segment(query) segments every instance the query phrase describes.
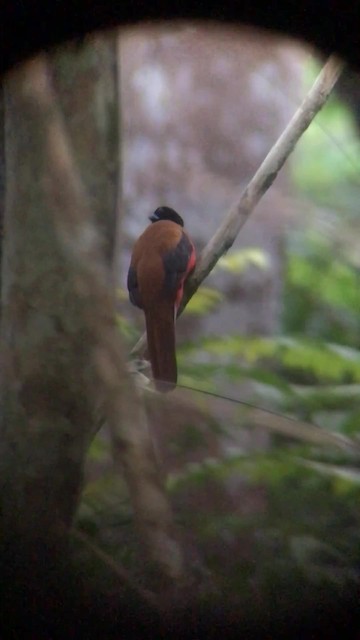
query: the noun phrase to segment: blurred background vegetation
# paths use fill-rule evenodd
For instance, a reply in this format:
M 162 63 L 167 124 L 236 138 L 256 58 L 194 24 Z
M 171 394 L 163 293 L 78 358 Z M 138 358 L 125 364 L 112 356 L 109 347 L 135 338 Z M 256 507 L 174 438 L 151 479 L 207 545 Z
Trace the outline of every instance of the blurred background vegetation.
M 216 589 L 230 600 L 247 606 L 252 613 L 266 609 L 270 616 L 316 606 L 324 598 L 340 599 L 345 590 L 360 584 L 360 470 L 359 466 L 360 376 L 360 246 L 358 205 L 360 198 L 360 143 L 353 113 L 335 93 L 300 141 L 291 159 L 291 177 L 296 189 L 301 219 L 288 226 L 284 250 L 286 259 L 280 330 L 276 336 L 215 335 L 180 343 L 178 350 L 180 394 L 175 407 L 164 400 L 166 412 L 182 412 L 187 401 L 201 414 L 201 428 L 197 417 L 185 417 L 181 428 L 158 434 L 166 455 L 181 461 L 167 468 L 167 486 L 173 501 L 177 521 L 190 545 L 195 541 L 213 578 Z M 111 467 L 108 442 L 100 433 L 89 452 L 89 478 L 78 519 L 79 528 L 141 579 L 141 563 L 132 531 L 132 512 L 124 483 Z M 330 432 L 353 439 L 343 450 L 309 442 L 305 436 L 270 434 L 265 412 L 263 424 L 252 420 L 251 407 L 241 405 L 242 400 L 268 410 L 268 420 L 277 421 L 276 413 L 317 425 Z M 259 246 L 233 250 L 220 261 L 216 269 L 240 274 L 250 267 L 266 272 L 268 258 Z M 187 314 L 202 315 L 221 305 L 222 293 L 205 283 L 188 306 Z M 130 350 L 140 333 L 131 320 L 121 313 L 118 324 Z M 309 59 L 304 70 L 305 81 L 310 86 L 321 66 Z M 248 446 L 247 434 L 264 434 L 260 445 Z M 222 442 L 215 454 L 210 452 L 212 437 Z

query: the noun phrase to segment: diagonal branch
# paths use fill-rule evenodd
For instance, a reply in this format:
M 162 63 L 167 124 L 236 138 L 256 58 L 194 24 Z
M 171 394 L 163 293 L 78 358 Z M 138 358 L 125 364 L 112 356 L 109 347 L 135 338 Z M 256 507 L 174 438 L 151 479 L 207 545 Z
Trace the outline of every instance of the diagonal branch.
M 309 126 L 328 98 L 343 68 L 343 63 L 332 55 L 327 61 L 309 92 L 283 132 L 243 192 L 238 202 L 233 205 L 216 232 L 203 251 L 196 269 L 187 285 L 180 313 L 206 277 L 211 271 L 221 256 L 228 251 L 233 244 L 240 230 L 264 194 L 268 190 L 304 132 Z
M 296 419 L 276 413 L 272 413 L 261 408 L 255 409 L 251 408 L 244 413 L 249 425 L 254 426 L 258 426 L 290 438 L 295 439 L 316 445 L 335 447 L 352 455 L 358 458 L 360 453 L 360 447 L 354 438 L 350 438 L 341 434 L 327 430 L 314 424 Z
M 344 67 L 344 63 L 334 56 L 330 56 L 304 100 L 277 141 L 268 154 L 236 203 L 232 206 L 214 235 L 203 250 L 194 272 L 185 287 L 184 296 L 178 315 L 180 315 L 189 301 L 201 284 L 217 263 L 220 257 L 228 251 L 233 244 L 239 232 L 262 197 L 273 183 L 276 177 L 303 134 L 327 100 Z M 136 355 L 143 351 L 147 337 L 143 335 L 133 349 L 130 355 Z

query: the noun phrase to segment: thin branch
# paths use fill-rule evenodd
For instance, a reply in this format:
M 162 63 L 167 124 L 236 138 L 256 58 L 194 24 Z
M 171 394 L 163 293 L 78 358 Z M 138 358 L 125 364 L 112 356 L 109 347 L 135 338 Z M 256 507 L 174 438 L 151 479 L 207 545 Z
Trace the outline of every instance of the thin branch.
M 245 416 L 247 421 L 250 426 L 259 426 L 278 433 L 284 436 L 302 440 L 314 444 L 328 446 L 334 446 L 346 451 L 359 457 L 360 453 L 360 443 L 355 439 L 336 432 L 332 432 L 314 424 L 292 417 L 287 416 L 277 411 L 262 408 L 252 403 L 229 396 L 211 391 L 189 387 L 185 385 L 178 385 L 182 388 L 239 405 L 243 406 L 242 416 Z M 349 385 L 357 388 L 359 385 Z
M 231 208 L 216 232 L 202 252 L 194 272 L 186 284 L 182 303 L 178 313 L 180 315 L 191 298 L 222 256 L 231 248 L 239 232 L 262 197 L 273 183 L 277 175 L 303 134 L 327 100 L 344 67 L 344 63 L 334 56 L 330 56 L 304 100 L 277 141 L 268 154 L 238 200 Z M 146 336 L 143 335 L 133 349 L 131 353 L 132 356 L 142 352 L 146 343 Z
M 290 385 L 291 390 L 295 396 L 295 400 L 300 399 L 313 404 L 316 406 L 321 406 L 323 410 L 329 410 L 343 407 L 348 408 L 359 406 L 360 394 L 360 385 L 355 383 L 353 384 L 325 385 L 314 386 L 304 385 Z
M 313 424 L 277 414 L 272 414 L 268 411 L 261 409 L 249 409 L 245 414 L 251 426 L 259 426 L 275 432 L 287 437 L 293 438 L 317 445 L 335 447 L 357 457 L 360 455 L 360 445 L 355 440 L 344 435 L 326 430 Z
M 299 457 L 295 459 L 301 464 L 307 467 L 315 470 L 321 473 L 337 477 L 344 479 L 353 483 L 360 484 L 360 473 L 358 467 L 351 466 L 353 467 L 330 464 L 306 459 Z

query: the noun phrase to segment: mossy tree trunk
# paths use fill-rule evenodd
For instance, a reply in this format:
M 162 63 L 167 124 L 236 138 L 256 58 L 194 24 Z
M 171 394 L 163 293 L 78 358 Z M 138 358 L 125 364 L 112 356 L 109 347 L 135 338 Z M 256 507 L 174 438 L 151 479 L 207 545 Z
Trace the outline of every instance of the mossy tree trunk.
M 53 156 L 57 153 L 58 169 L 62 164 L 63 141 L 56 137 L 54 122 L 61 122 L 64 131 L 73 138 L 74 169 L 90 192 L 89 198 L 78 179 L 84 207 L 89 209 L 89 230 L 91 234 L 92 209 L 103 238 L 102 250 L 109 265 L 112 259 L 116 212 L 117 176 L 117 137 L 114 41 L 99 38 L 76 51 L 54 54 L 52 58 L 40 58 L 27 63 L 8 76 L 5 82 L 5 142 L 6 178 L 2 270 L 2 300 L 0 390 L 0 453 L 1 487 L 0 540 L 2 584 L 10 598 L 29 600 L 35 586 L 44 594 L 58 584 L 60 573 L 66 572 L 68 536 L 80 495 L 85 454 L 95 430 L 96 379 L 90 332 L 86 322 L 84 305 L 79 292 L 79 285 L 55 224 L 55 212 L 69 203 L 66 175 L 54 169 Z
M 117 43 L 119 35 L 115 32 L 88 37 L 80 44 L 69 43 L 54 53 L 51 59 L 53 83 L 71 142 L 74 160 L 87 193 L 89 205 L 94 213 L 97 228 L 101 233 L 105 255 L 110 265 L 114 257 L 115 233 L 119 203 L 120 174 L 119 167 L 119 112 Z
M 6 192 L 4 236 L 1 339 L 0 420 L 1 527 L 0 553 L 2 581 L 9 604 L 21 610 L 21 603 L 38 610 L 50 599 L 55 612 L 64 610 L 63 600 L 67 598 L 67 608 L 74 610 L 71 594 L 80 592 L 85 583 L 70 566 L 69 535 L 81 492 L 84 461 L 88 446 L 96 430 L 96 418 L 100 409 L 110 429 L 126 478 L 145 555 L 158 567 L 160 576 L 183 586 L 186 575 L 182 554 L 174 531 L 171 509 L 159 476 L 151 440 L 139 398 L 128 373 L 116 322 L 115 297 L 111 281 L 111 269 L 114 249 L 117 188 L 113 142 L 104 143 L 106 123 L 113 129 L 113 109 L 99 109 L 99 103 L 104 99 L 102 65 L 105 61 L 86 48 L 76 53 L 71 66 L 69 49 L 52 57 L 42 56 L 19 68 L 7 78 L 5 86 L 5 116 Z M 136 588 L 130 584 L 138 608 L 144 603 Z M 81 91 L 79 86 L 82 81 L 92 89 Z M 91 112 L 88 103 L 98 103 L 98 109 Z M 99 147 L 100 161 L 93 159 Z M 77 127 L 83 128 L 83 137 L 78 133 Z M 84 610 L 92 609 L 94 599 Z M 94 59 L 100 68 L 93 69 Z M 93 180 L 98 188 L 92 191 Z

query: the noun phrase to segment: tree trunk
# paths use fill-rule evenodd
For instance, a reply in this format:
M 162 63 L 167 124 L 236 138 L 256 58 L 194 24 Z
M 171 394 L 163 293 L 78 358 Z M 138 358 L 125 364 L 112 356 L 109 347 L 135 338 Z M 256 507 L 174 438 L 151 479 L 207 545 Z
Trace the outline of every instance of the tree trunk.
M 118 196 L 120 174 L 119 167 L 119 107 L 118 84 L 117 32 L 90 36 L 81 44 L 68 43 L 51 56 L 52 64 L 53 82 L 57 95 L 58 105 L 62 112 L 72 146 L 74 160 L 85 188 L 90 206 L 95 215 L 96 225 L 102 236 L 103 246 L 108 263 L 113 262 L 115 246 L 115 230 L 117 222 Z
M 3 314 L 1 332 L 2 352 L 1 375 L 1 425 L 0 458 L 3 485 L 1 524 L 3 552 L 2 559 L 12 558 L 6 569 L 26 575 L 45 568 L 38 559 L 62 552 L 77 504 L 81 486 L 83 461 L 89 441 L 94 413 L 87 392 L 93 376 L 86 347 L 87 337 L 84 328 L 82 308 L 75 290 L 71 273 L 58 243 L 52 218 L 53 196 L 52 185 L 54 178 L 48 156 L 49 142 L 44 122 L 52 117 L 52 106 L 42 99 L 43 70 L 39 61 L 33 61 L 13 73 L 6 81 L 6 187 L 5 237 L 3 263 Z
M 86 323 L 88 312 L 79 293 L 79 285 L 55 225 L 56 211 L 66 208 L 69 201 L 66 174 L 54 166 L 53 155 L 62 163 L 63 141 L 54 134 L 53 120 L 59 121 L 58 97 L 51 82 L 51 65 L 42 58 L 28 63 L 8 76 L 4 86 L 5 120 L 6 193 L 2 266 L 1 380 L 0 449 L 1 484 L 0 545 L 2 588 L 6 590 L 7 601 L 17 609 L 23 597 L 27 605 L 41 608 L 48 596 L 55 609 L 60 608 L 73 591 L 78 591 L 77 579 L 68 581 L 73 573 L 69 566 L 68 535 L 77 506 L 82 484 L 83 464 L 88 445 L 96 429 L 94 401 L 96 384 L 93 359 L 91 333 Z M 114 123 L 115 105 L 110 103 L 116 92 L 110 82 L 115 76 L 111 67 L 112 46 L 103 43 L 102 58 L 91 52 L 91 45 L 75 59 L 71 79 L 58 81 L 60 93 L 64 99 L 76 98 L 77 111 L 68 119 L 67 128 L 77 132 L 75 152 L 85 183 L 95 182 L 97 198 L 91 197 L 97 223 L 103 230 L 105 241 L 102 245 L 109 263 L 112 257 L 116 207 L 116 180 L 117 162 L 111 164 L 118 135 Z M 88 61 L 87 83 L 91 96 L 79 90 L 79 74 Z M 91 233 L 91 209 L 80 184 L 80 199 L 89 212 L 89 229 Z M 106 95 L 102 84 L 101 65 L 105 61 L 107 65 L 105 74 L 109 87 Z M 55 55 L 55 66 L 60 64 L 62 57 L 61 53 Z M 92 111 L 87 103 L 90 99 L 98 108 Z M 92 158 L 91 169 L 86 175 L 88 158 Z M 97 76 L 92 68 L 97 64 Z
M 171 510 L 159 478 L 148 432 L 132 382 L 129 378 L 118 334 L 113 291 L 109 282 L 111 270 L 105 266 L 103 250 L 94 223 L 99 221 L 99 211 L 94 215 L 73 159 L 65 125 L 59 109 L 48 58 L 42 57 L 31 61 L 8 77 L 6 84 L 6 170 L 5 244 L 3 262 L 3 312 L 1 328 L 2 359 L 1 376 L 0 461 L 2 479 L 1 554 L 3 584 L 19 606 L 19 595 L 25 587 L 24 599 L 32 605 L 31 594 L 40 589 L 42 605 L 47 597 L 57 606 L 74 591 L 78 590 L 76 574 L 69 565 L 68 536 L 80 495 L 84 459 L 89 442 L 96 431 L 96 417 L 99 406 L 119 448 L 139 529 L 148 555 L 159 567 L 160 574 L 183 583 L 184 567 L 181 552 L 174 536 Z
M 1 82 L 0 89 L 0 266 L 1 264 L 2 249 L 3 237 L 3 223 L 4 213 L 5 191 L 5 159 L 4 136 L 4 102 L 3 87 Z M 0 293 L 1 291 L 1 268 L 0 270 Z
M 90 380 L 82 311 L 69 270 L 59 245 L 52 218 L 52 182 L 54 178 L 47 154 L 48 140 L 44 118 L 51 119 L 53 105 L 42 103 L 41 69 L 35 61 L 8 77 L 6 84 L 6 157 L 7 163 L 6 242 L 3 266 L 4 287 L 3 294 L 4 320 L 2 328 L 3 355 L 2 390 L 3 406 L 1 447 L 11 440 L 18 443 L 3 455 L 11 485 L 15 487 L 17 475 L 20 483 L 11 517 L 22 526 L 33 527 L 36 537 L 49 527 L 56 531 L 70 524 L 76 506 L 81 478 L 81 463 L 89 438 L 93 416 L 85 391 Z M 85 46 L 78 47 L 71 45 L 53 55 L 47 73 L 53 72 L 54 99 L 61 108 L 73 145 L 74 154 L 98 226 L 103 232 L 104 248 L 108 262 L 112 260 L 117 201 L 118 169 L 118 130 L 116 112 L 116 37 L 97 36 L 90 39 Z M 37 519 L 25 516 L 40 496 L 48 506 L 41 509 L 42 517 L 50 519 L 43 527 Z M 0 190 L 0 213 L 2 213 L 3 189 Z M 26 426 L 30 417 L 31 432 Z M 4 162 L 0 169 L 3 176 Z

